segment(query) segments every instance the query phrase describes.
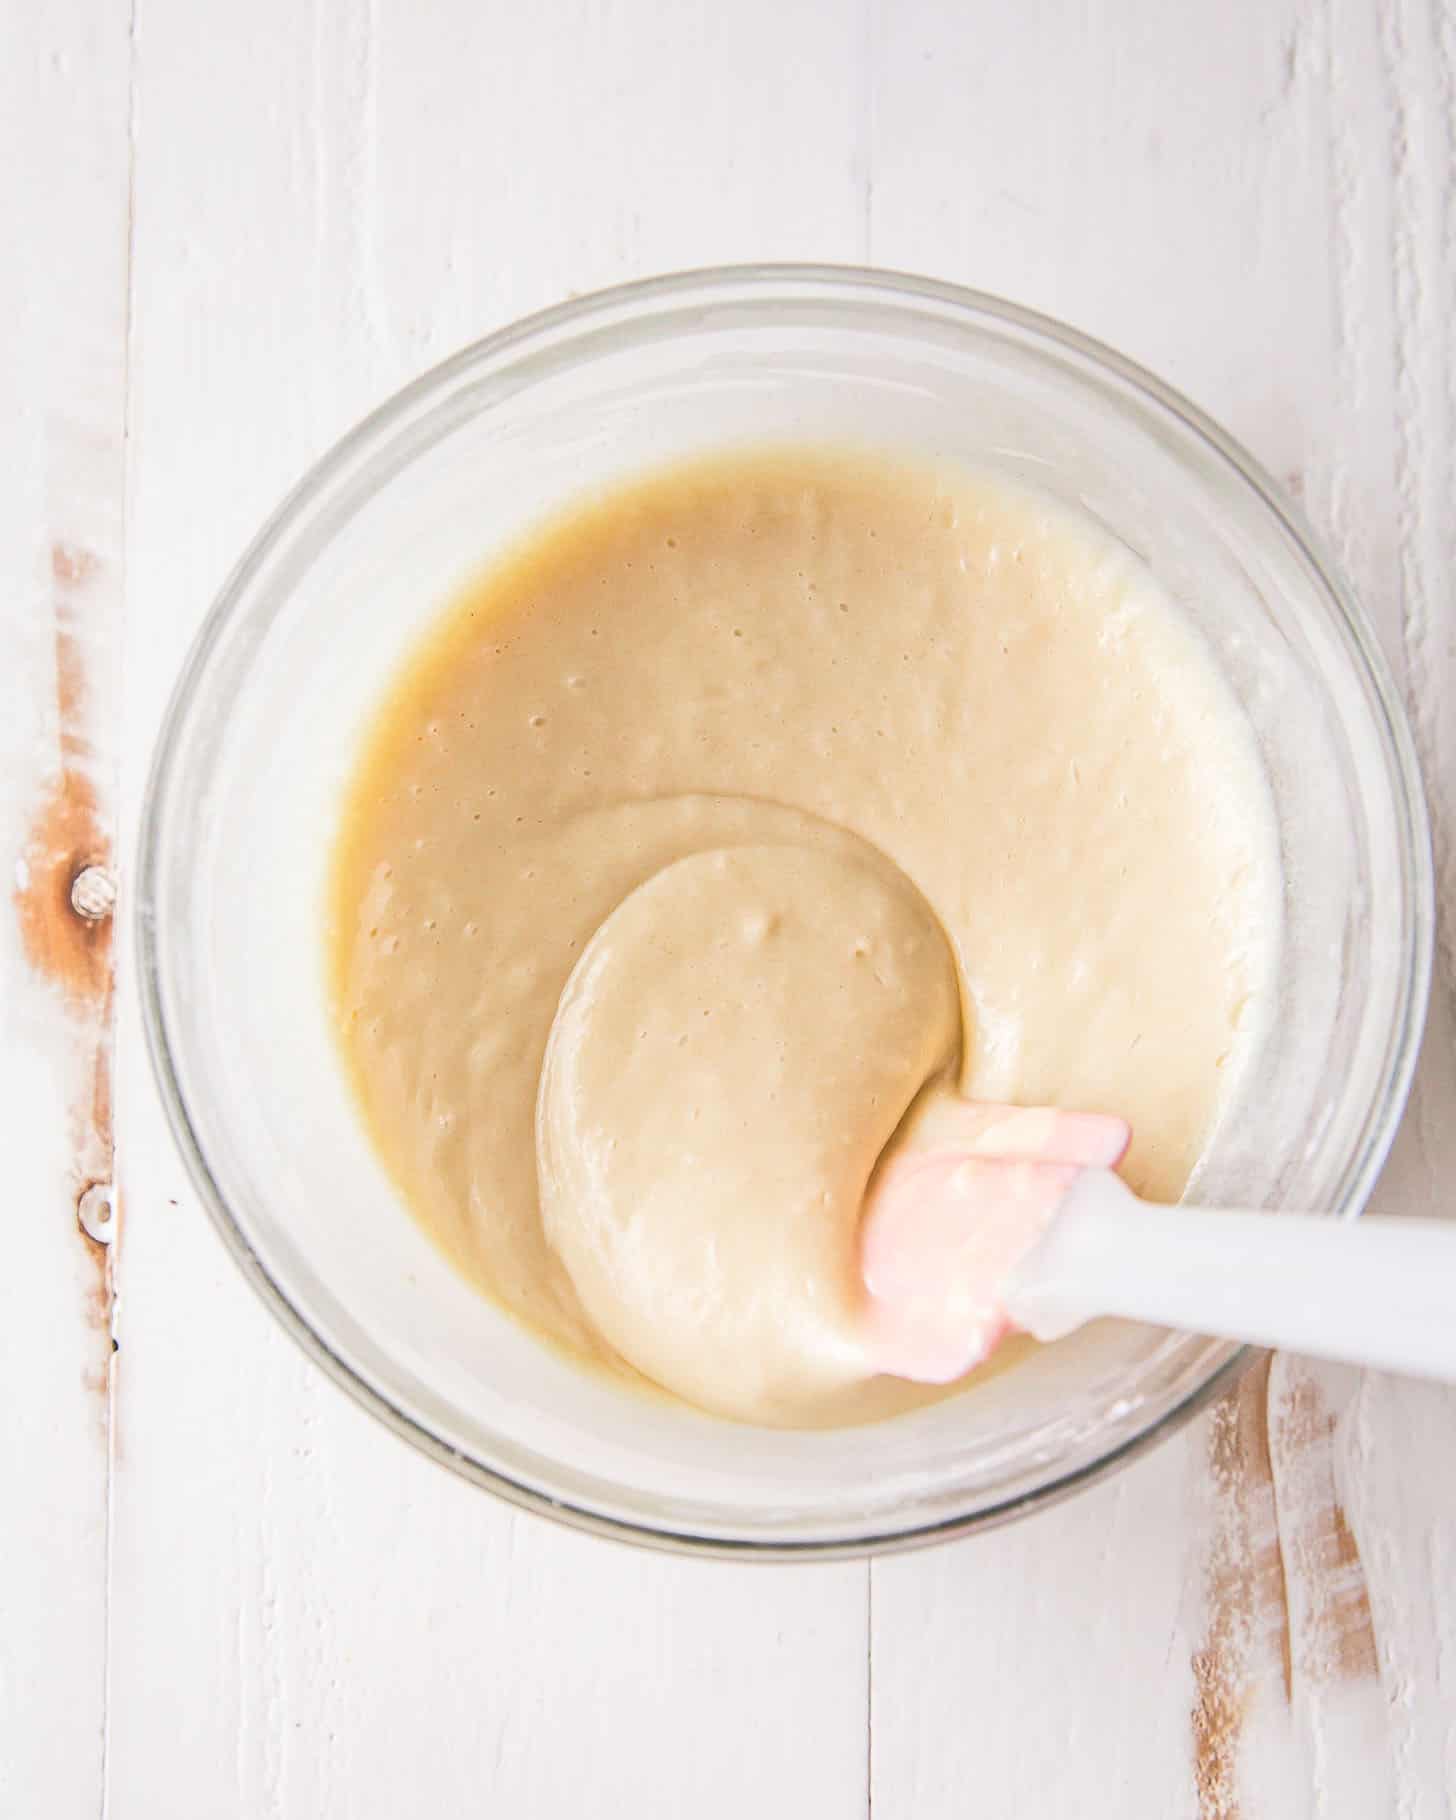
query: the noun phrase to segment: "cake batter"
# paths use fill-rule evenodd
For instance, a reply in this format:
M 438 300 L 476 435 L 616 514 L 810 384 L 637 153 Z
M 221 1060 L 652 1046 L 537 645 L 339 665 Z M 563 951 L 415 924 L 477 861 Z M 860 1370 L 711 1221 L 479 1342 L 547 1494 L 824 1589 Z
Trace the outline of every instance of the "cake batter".
M 1208 1140 L 1268 1000 L 1278 877 L 1264 783 L 1249 731 L 1203 644 L 1134 556 L 1088 520 L 998 478 L 810 448 L 720 457 L 653 476 L 559 518 L 466 591 L 397 682 L 371 731 L 346 804 L 334 869 L 330 956 L 339 1033 L 373 1140 L 416 1218 L 480 1290 L 582 1361 L 648 1379 L 713 1412 L 789 1426 L 867 1420 L 937 1393 L 867 1376 L 857 1342 L 856 1218 L 869 1171 L 908 1111 L 939 1093 L 1121 1113 L 1137 1134 L 1124 1172 L 1141 1195 L 1177 1199 Z

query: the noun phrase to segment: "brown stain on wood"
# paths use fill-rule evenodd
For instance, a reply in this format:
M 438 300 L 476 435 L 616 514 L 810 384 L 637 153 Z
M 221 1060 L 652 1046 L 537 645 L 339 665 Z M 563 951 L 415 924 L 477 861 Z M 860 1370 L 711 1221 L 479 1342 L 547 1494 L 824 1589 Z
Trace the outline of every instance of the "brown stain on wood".
M 1203 1641 L 1192 1658 L 1194 1775 L 1199 1820 L 1240 1820 L 1239 1761 L 1244 1728 L 1257 1698 L 1274 1690 L 1287 1708 L 1298 1685 L 1312 1687 L 1378 1676 L 1378 1652 L 1367 1587 L 1356 1541 L 1336 1492 L 1333 1470 L 1334 1421 L 1313 1378 L 1300 1374 L 1270 1416 L 1272 1355 L 1265 1355 L 1212 1411 L 1209 1462 L 1215 1490 L 1215 1528 L 1206 1568 L 1207 1622 Z M 1300 1621 L 1297 1632 L 1291 1618 L 1291 1588 L 1296 1589 Z
M 1334 1475 L 1334 1416 L 1326 1406 L 1314 1377 L 1298 1376 L 1280 1402 L 1275 1421 L 1276 1450 L 1289 1475 L 1300 1479 L 1293 1517 L 1286 1522 L 1286 1554 L 1308 1590 L 1308 1608 L 1302 1632 L 1298 1664 L 1300 1673 L 1319 1685 L 1379 1678 L 1379 1655 L 1368 1586 L 1356 1540 L 1338 1496 Z
M 111 918 L 93 923 L 77 915 L 71 907 L 71 887 L 76 873 L 88 864 L 108 864 L 111 844 L 101 825 L 92 770 L 94 752 L 89 733 L 89 699 L 79 631 L 81 604 L 77 598 L 96 571 L 95 557 L 73 546 L 58 544 L 52 550 L 51 567 L 55 599 L 55 648 L 58 767 L 22 850 L 23 882 L 16 886 L 14 900 L 27 959 L 35 970 L 62 990 L 69 1005 L 80 1012 L 104 1009 L 111 983 Z
M 1199 1820 L 1239 1820 L 1238 1763 L 1243 1727 L 1255 1696 L 1271 1683 L 1288 1703 L 1293 1673 L 1284 1560 L 1280 1544 L 1268 1421 L 1269 1357 L 1255 1363 L 1213 1409 L 1210 1426 L 1210 1465 L 1215 1488 L 1216 1518 L 1206 1577 L 1208 1617 L 1204 1637 L 1191 1662 L 1196 1694 L 1192 1714 L 1195 1783 Z
M 72 1128 L 70 1185 L 75 1202 L 94 1183 L 112 1181 L 114 1155 L 111 1044 L 114 984 L 112 915 L 91 922 L 72 907 L 71 892 L 76 875 L 88 865 L 111 867 L 113 844 L 101 818 L 94 774 L 96 759 L 84 646 L 87 591 L 100 569 L 96 557 L 80 546 L 57 541 L 51 550 L 57 737 L 56 767 L 22 846 L 13 902 L 25 957 L 36 974 L 58 990 L 76 1049 L 78 1083 L 70 1108 Z M 108 1249 L 80 1234 L 94 1265 L 94 1281 L 87 1290 L 87 1314 L 102 1331 L 110 1325 L 112 1294 Z

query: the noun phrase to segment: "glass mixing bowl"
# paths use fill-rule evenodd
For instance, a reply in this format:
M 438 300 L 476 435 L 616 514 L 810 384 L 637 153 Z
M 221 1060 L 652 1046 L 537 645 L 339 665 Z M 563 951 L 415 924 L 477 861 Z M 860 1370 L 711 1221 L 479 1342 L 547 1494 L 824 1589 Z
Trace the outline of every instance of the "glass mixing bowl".
M 1413 746 L 1375 640 L 1330 563 L 1268 476 L 1203 415 L 1145 372 L 1067 328 L 996 300 L 925 280 L 866 271 L 785 267 L 717 271 L 649 281 L 573 302 L 484 340 L 415 382 L 344 438 L 283 503 L 224 586 L 180 678 L 160 737 L 144 817 L 137 898 L 144 1013 L 161 1092 L 201 1197 L 245 1273 L 309 1353 L 367 1407 L 426 1452 L 516 1502 L 608 1534 L 711 1552 L 777 1556 L 877 1551 L 989 1525 L 1068 1491 L 1175 1428 L 1239 1362 L 1237 1347 L 1109 1322 L 989 1377 L 970 1392 L 879 1426 L 790 1434 L 728 1424 L 583 1373 L 469 1290 L 423 1238 L 375 1161 L 335 1056 L 324 995 L 322 890 L 338 802 L 371 709 L 401 658 L 460 581 L 533 521 L 579 493 L 680 455 L 778 439 L 872 443 L 1007 471 L 1092 513 L 1144 559 L 1201 629 L 1255 728 L 1277 814 L 1284 880 L 1279 1002 L 1270 1035 L 1190 1192 L 1211 1201 L 1358 1214 L 1387 1151 L 1411 1077 L 1427 991 L 1433 926 L 1428 834 Z

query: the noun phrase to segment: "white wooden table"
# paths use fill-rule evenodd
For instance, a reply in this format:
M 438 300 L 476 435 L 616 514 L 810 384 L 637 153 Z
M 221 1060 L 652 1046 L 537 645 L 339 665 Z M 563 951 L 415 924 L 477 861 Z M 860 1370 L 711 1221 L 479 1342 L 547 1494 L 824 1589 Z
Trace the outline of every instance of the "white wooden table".
M 1288 482 L 1341 553 L 1408 693 L 1433 802 L 1446 909 L 1456 905 L 1456 362 L 1456 16 L 1447 0 L 1031 0 L 975 6 L 948 0 L 248 0 L 0 0 L 0 844 L 14 869 L 16 915 L 0 919 L 5 1259 L 0 1291 L 0 1815 L 18 1820 L 454 1815 L 859 1815 L 1107 1820 L 1448 1820 L 1456 1811 L 1456 1395 L 1280 1357 L 1171 1443 L 1088 1494 L 1004 1532 L 874 1565 L 760 1568 L 663 1559 L 579 1537 L 503 1507 L 410 1452 L 340 1396 L 274 1328 L 214 1239 L 168 1142 L 141 1048 L 123 915 L 112 993 L 108 919 L 84 925 L 66 904 L 73 869 L 92 860 L 126 871 L 151 739 L 176 666 L 225 569 L 282 489 L 364 409 L 459 343 L 574 291 L 690 264 L 776 258 L 882 263 L 965 281 L 1058 314 L 1153 366 L 1221 418 Z M 1444 1213 L 1456 1164 L 1456 954 L 1447 920 L 1420 1083 L 1378 1198 L 1393 1209 Z

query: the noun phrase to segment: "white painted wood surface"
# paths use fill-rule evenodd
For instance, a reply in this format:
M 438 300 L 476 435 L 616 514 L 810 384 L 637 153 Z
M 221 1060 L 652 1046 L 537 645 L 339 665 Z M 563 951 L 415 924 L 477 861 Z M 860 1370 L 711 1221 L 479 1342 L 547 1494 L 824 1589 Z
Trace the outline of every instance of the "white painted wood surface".
M 0 1815 L 93 1813 L 103 1778 L 111 1294 L 107 1253 L 78 1227 L 77 1197 L 111 1175 L 109 930 L 74 920 L 67 901 L 75 865 L 108 860 L 113 821 L 117 671 L 123 600 L 123 515 L 130 91 L 126 17 L 98 15 L 82 0 L 56 0 L 43 22 L 28 9 L 0 8 L 0 409 L 0 844 L 5 872 L 0 925 L 0 1156 L 3 1160 L 5 1259 L 0 1275 L 0 1739 Z
M 1456 366 L 1456 13 L 1437 0 L 1272 0 L 1205 9 L 1144 0 L 953 7 L 940 0 L 565 1 L 544 9 L 464 0 L 222 4 L 0 0 L 0 218 L 12 281 L 0 289 L 1 838 L 18 858 L 61 770 L 55 624 L 81 628 L 105 833 L 111 728 L 119 726 L 121 851 L 130 850 L 150 740 L 185 646 L 232 558 L 285 485 L 369 404 L 460 342 L 571 292 L 686 264 L 769 258 L 865 259 L 963 280 L 1062 315 L 1167 374 L 1242 436 L 1297 492 L 1339 549 L 1409 693 L 1433 799 L 1445 905 L 1455 904 Z M 12 920 L 0 932 L 0 1052 L 11 1251 L 1 1286 L 0 1814 L 146 1816 L 810 1812 L 1202 1820 L 1449 1820 L 1456 1811 L 1456 1398 L 1422 1387 L 1279 1359 L 1186 1433 L 1099 1489 L 1010 1530 L 897 1561 L 788 1570 L 669 1561 L 573 1536 L 497 1506 L 372 1426 L 276 1333 L 214 1241 L 162 1129 L 122 953 L 115 1104 L 123 1207 L 115 1309 L 72 1207 L 102 1134 L 72 1117 L 95 1070 L 98 1013 L 37 976 Z M 1379 1197 L 1392 1210 L 1442 1214 L 1456 1163 L 1456 949 L 1447 923 L 1419 1088 Z M 124 663 L 111 674 L 125 576 Z

